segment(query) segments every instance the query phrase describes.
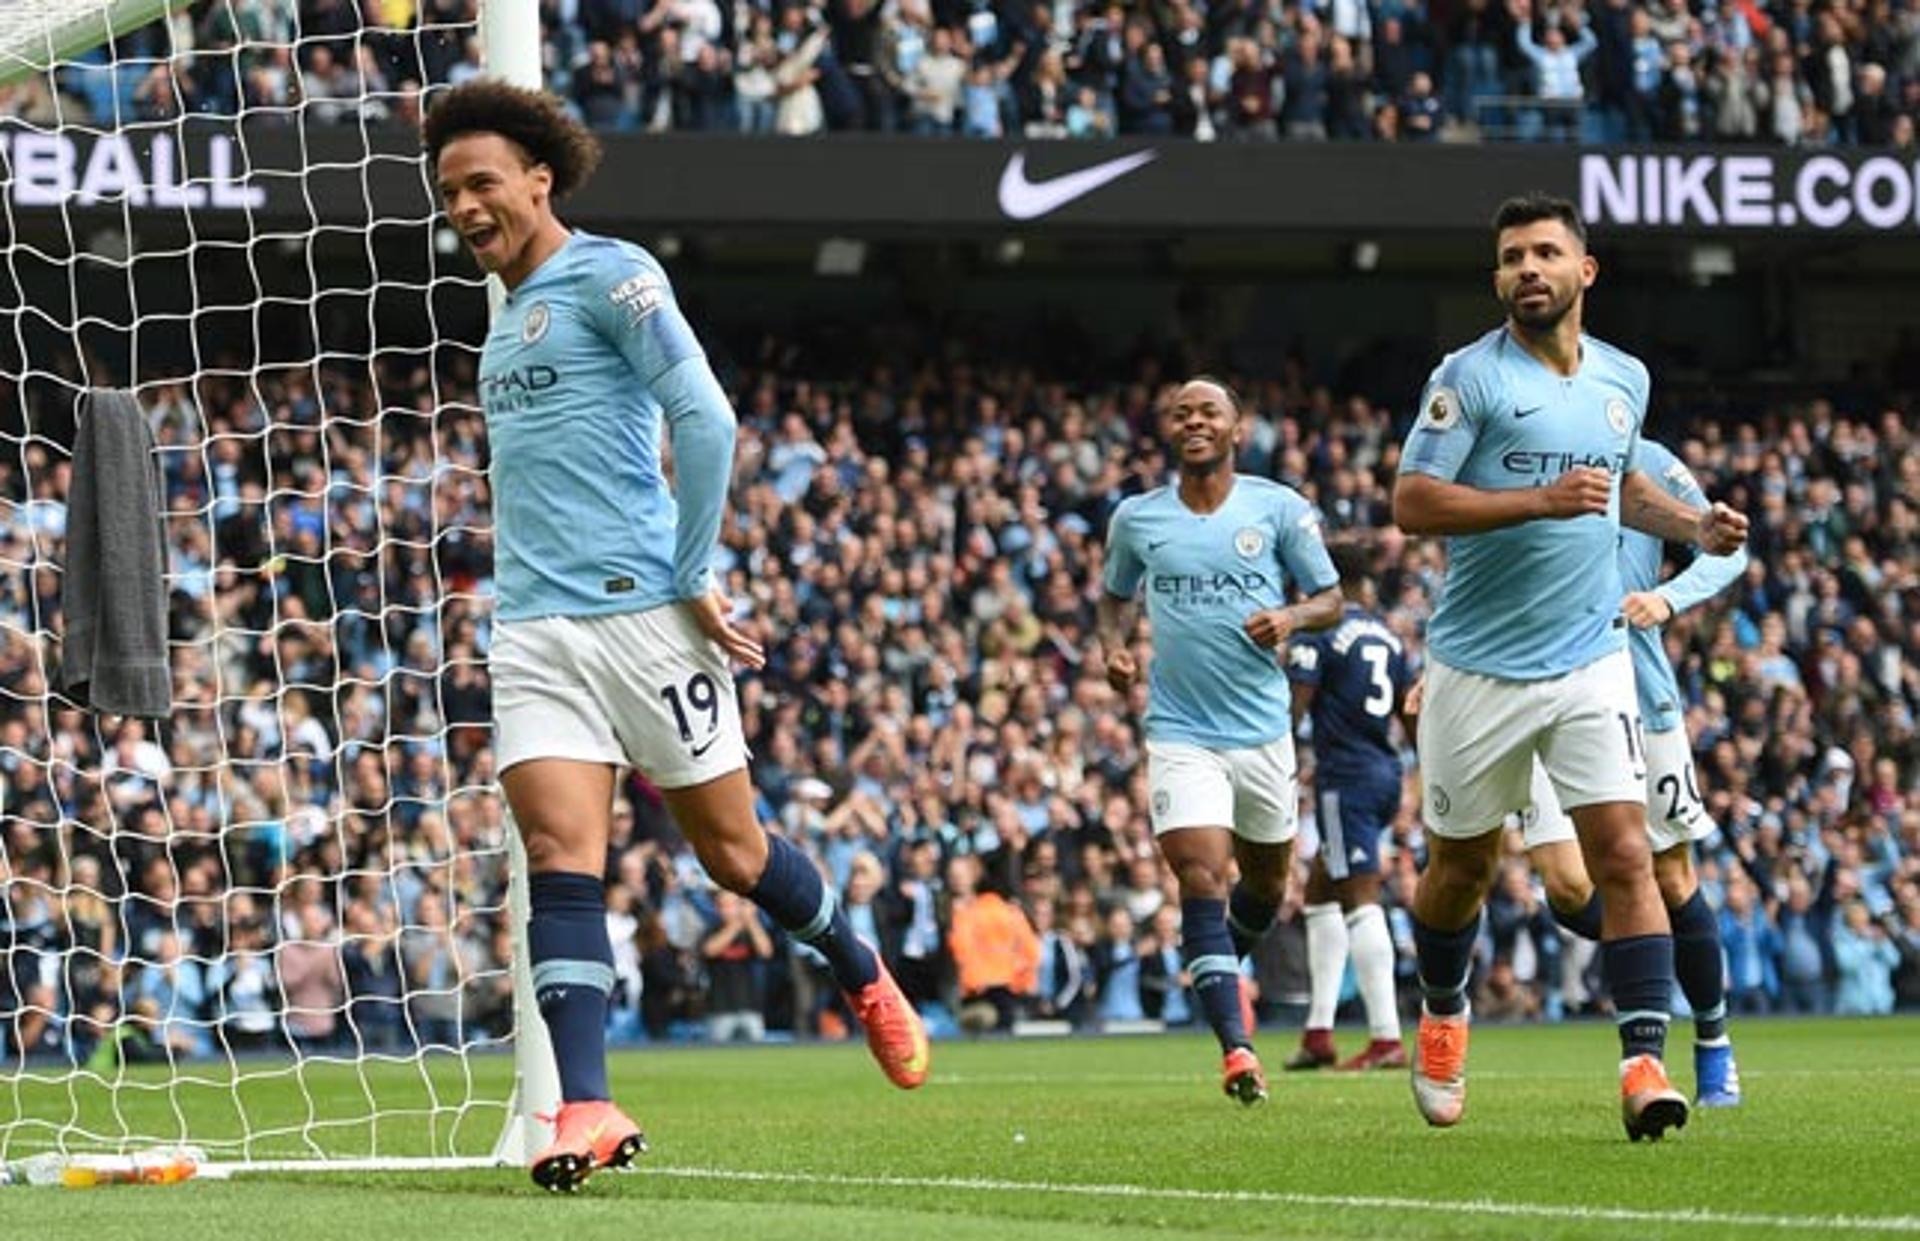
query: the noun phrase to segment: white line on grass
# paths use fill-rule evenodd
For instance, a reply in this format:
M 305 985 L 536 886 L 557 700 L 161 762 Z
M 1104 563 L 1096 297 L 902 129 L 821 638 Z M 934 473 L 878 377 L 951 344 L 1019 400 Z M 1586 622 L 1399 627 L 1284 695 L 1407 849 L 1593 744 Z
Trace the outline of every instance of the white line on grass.
M 1561 1220 L 1769 1228 L 1845 1232 L 1867 1231 L 1920 1233 L 1920 1216 L 1804 1216 L 1727 1212 L 1698 1209 L 1667 1210 L 1503 1202 L 1488 1199 L 1452 1200 L 1366 1195 L 1329 1195 L 1247 1190 L 1208 1190 L 1128 1184 L 1084 1184 L 991 1179 L 900 1176 L 869 1176 L 648 1165 L 637 1175 L 681 1179 L 866 1188 L 890 1188 L 993 1193 L 1020 1192 L 1073 1196 L 1429 1212 L 1470 1216 L 1497 1216 Z
M 1080 1085 L 1189 1084 L 1198 1081 L 1213 1081 L 1213 1075 L 1201 1073 L 1067 1073 L 1057 1074 L 1035 1073 L 995 1073 L 981 1074 L 945 1072 L 930 1076 L 926 1084 L 930 1086 L 980 1086 L 1066 1084 Z
M 930 1077 L 927 1086 L 981 1086 L 1074 1084 L 1186 1084 L 1217 1079 L 1208 1073 L 1060 1073 L 942 1073 Z M 1920 1066 L 1900 1065 L 1869 1068 L 1789 1069 L 1741 1069 L 1741 1079 L 1843 1077 L 1855 1080 L 1882 1078 L 1920 1077 Z M 1534 1072 L 1497 1070 L 1474 1071 L 1473 1080 L 1588 1080 L 1611 1076 L 1613 1061 L 1604 1059 L 1595 1071 Z M 1288 1081 L 1336 1081 L 1345 1083 L 1368 1078 L 1400 1080 L 1402 1072 L 1385 1073 L 1304 1075 Z

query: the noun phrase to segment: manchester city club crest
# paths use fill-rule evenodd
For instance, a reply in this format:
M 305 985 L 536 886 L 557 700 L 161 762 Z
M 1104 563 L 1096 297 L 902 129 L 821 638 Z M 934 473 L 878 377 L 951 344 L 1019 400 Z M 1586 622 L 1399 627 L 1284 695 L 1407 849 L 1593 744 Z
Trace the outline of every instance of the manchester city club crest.
M 548 304 L 543 301 L 534 304 L 528 311 L 523 322 L 521 335 L 523 343 L 532 344 L 543 338 L 550 325 L 551 312 Z
M 1250 559 L 1258 557 L 1266 546 L 1266 538 L 1259 529 L 1252 527 L 1244 527 L 1236 533 L 1234 541 L 1235 548 L 1242 557 Z
M 1606 407 L 1606 418 L 1611 429 L 1618 434 L 1626 434 L 1630 424 L 1630 413 L 1626 403 L 1618 398 L 1608 400 Z

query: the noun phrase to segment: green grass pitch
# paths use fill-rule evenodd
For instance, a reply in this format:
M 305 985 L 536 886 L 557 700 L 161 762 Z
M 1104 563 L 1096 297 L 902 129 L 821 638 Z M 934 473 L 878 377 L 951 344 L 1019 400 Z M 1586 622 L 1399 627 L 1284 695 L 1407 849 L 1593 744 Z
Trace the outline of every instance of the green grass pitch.
M 858 1046 L 637 1051 L 615 1057 L 615 1089 L 653 1141 L 638 1173 L 600 1176 L 570 1199 L 539 1192 L 520 1170 L 263 1176 L 162 1188 L 0 1189 L 0 1236 L 48 1238 L 267 1236 L 274 1241 L 458 1238 L 899 1239 L 1197 1237 L 1703 1238 L 1920 1235 L 1920 1020 L 1752 1021 L 1735 1029 L 1749 1102 L 1739 1111 L 1696 1114 L 1685 1130 L 1656 1145 L 1627 1143 L 1618 1118 L 1614 1036 L 1607 1025 L 1475 1030 L 1467 1117 L 1455 1131 L 1429 1131 L 1416 1115 L 1403 1073 L 1275 1075 L 1270 1104 L 1244 1111 L 1219 1094 L 1212 1043 L 1195 1036 L 935 1045 L 933 1080 L 912 1095 L 888 1088 Z M 307 1093 L 292 1076 L 162 1091 L 120 1091 L 121 1116 L 146 1121 L 189 1113 L 216 1134 L 237 1132 L 237 1105 L 256 1132 L 303 1127 L 310 1093 L 321 1116 L 349 1114 L 366 1100 L 357 1073 L 312 1074 Z M 0 1077 L 0 1129 L 24 1116 L 75 1115 L 99 1124 L 108 1100 Z M 432 1138 L 444 1148 L 485 1151 L 501 1113 L 475 1110 L 457 1131 L 401 1117 L 380 1133 L 381 1148 L 398 1152 Z M 505 1059 L 435 1065 L 432 1088 L 442 1104 L 467 1091 L 498 1098 Z M 383 1067 L 368 1076 L 384 1106 L 406 1109 L 427 1101 L 425 1079 L 414 1069 Z M 365 1146 L 364 1126 L 307 1131 L 341 1152 Z M 1684 1031 L 1677 1026 L 1674 1059 L 1683 1089 L 1692 1086 Z M 261 1142 L 261 1156 L 299 1149 L 293 1132 Z M 1268 1031 L 1262 1043 L 1277 1063 L 1292 1033 Z

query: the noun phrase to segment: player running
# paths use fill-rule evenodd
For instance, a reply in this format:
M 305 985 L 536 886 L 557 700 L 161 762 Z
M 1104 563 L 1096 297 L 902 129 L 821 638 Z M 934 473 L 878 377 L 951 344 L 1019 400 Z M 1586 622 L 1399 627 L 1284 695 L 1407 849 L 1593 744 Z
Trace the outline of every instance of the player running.
M 1430 381 L 1403 456 L 1394 499 L 1396 521 L 1409 533 L 1448 536 L 1446 585 L 1429 630 L 1429 669 L 1417 737 L 1432 846 L 1411 909 L 1424 1003 L 1412 1076 L 1416 1102 L 1430 1125 L 1455 1125 L 1464 1111 L 1468 1010 L 1466 988 L 1479 915 L 1499 862 L 1503 818 L 1528 803 L 1536 755 L 1575 825 L 1583 854 L 1603 902 L 1603 970 L 1618 1011 L 1623 1124 L 1635 1141 L 1685 1124 L 1689 1106 L 1668 1080 L 1663 1061 L 1674 945 L 1649 854 L 1641 724 L 1625 637 L 1617 543 L 1621 525 L 1725 555 L 1743 542 L 1747 520 L 1721 503 L 1702 511 L 1676 500 L 1634 463 L 1650 385 L 1641 362 L 1581 332 L 1584 295 L 1598 274 L 1578 212 L 1566 201 L 1536 194 L 1504 203 L 1496 215 L 1495 291 L 1508 316 L 1502 326 L 1444 360 Z
M 1164 426 L 1178 465 L 1178 482 L 1128 499 L 1115 510 L 1108 530 L 1105 590 L 1099 606 L 1099 636 L 1109 682 L 1124 697 L 1141 673 L 1128 641 L 1134 627 L 1134 596 L 1144 589 L 1153 645 L 1145 730 L 1153 831 L 1181 892 L 1182 953 L 1197 1000 L 1223 1051 L 1223 1089 L 1247 1106 L 1267 1098 L 1266 1081 L 1243 1016 L 1239 959 L 1271 928 L 1285 892 L 1297 819 L 1297 792 L 1288 683 L 1275 649 L 1297 631 L 1323 629 L 1340 618 L 1339 580 L 1322 540 L 1318 515 L 1302 496 L 1283 485 L 1234 472 L 1244 427 L 1237 396 L 1217 381 L 1199 377 L 1174 393 Z M 1309 597 L 1290 606 L 1292 588 Z
M 1311 997 L 1300 1047 L 1284 1064 L 1288 1070 L 1310 1070 L 1336 1064 L 1332 1024 L 1350 951 L 1369 1026 L 1369 1045 L 1337 1067 L 1344 1070 L 1406 1067 L 1407 1060 L 1401 1040 L 1394 979 L 1395 950 L 1381 903 L 1380 838 L 1400 809 L 1403 783 L 1402 764 L 1391 734 L 1392 719 L 1403 712 L 1410 676 L 1401 643 L 1373 609 L 1370 554 L 1362 544 L 1338 541 L 1330 549 L 1344 589 L 1345 607 L 1338 626 L 1295 640 L 1287 655 L 1296 715 L 1310 714 L 1315 758 L 1315 821 L 1320 844 L 1309 871 L 1305 910 Z M 1402 716 L 1408 736 L 1416 731 L 1413 716 Z
M 631 764 L 655 784 L 710 877 L 754 900 L 793 936 L 824 954 L 866 1030 L 873 1053 L 894 1084 L 909 1089 L 924 1081 L 930 1056 L 922 1023 L 802 852 L 759 828 L 729 658 L 758 669 L 765 660 L 759 643 L 736 626 L 709 573 L 732 470 L 735 417 L 657 262 L 640 247 L 566 228 L 552 204 L 587 180 L 599 158 L 598 142 L 549 95 L 483 79 L 446 92 L 426 117 L 423 137 L 448 217 L 481 265 L 508 290 L 483 348 L 479 384 L 491 445 L 499 606 L 491 662 L 500 782 L 528 851 L 532 911 L 528 939 L 537 998 L 554 1047 L 562 1093 L 553 1143 L 533 1160 L 532 1179 L 551 1190 L 573 1190 L 597 1168 L 625 1166 L 646 1147 L 638 1127 L 610 1101 L 604 1035 L 608 993 L 615 979 L 602 888 L 616 770 Z M 662 423 L 671 439 L 676 485 L 669 490 L 661 470 Z
M 1648 771 L 1646 802 L 1655 876 L 1672 925 L 1675 974 L 1695 1018 L 1696 1105 L 1709 1109 L 1739 1106 L 1742 1092 L 1727 1030 L 1723 952 L 1717 915 L 1700 891 L 1693 861 L 1693 844 L 1716 830 L 1699 795 L 1677 679 L 1664 647 L 1662 627 L 1676 615 L 1711 599 L 1743 576 L 1748 558 L 1744 547 L 1724 556 L 1698 555 L 1684 572 L 1661 584 L 1664 546 L 1658 538 L 1630 530 L 1622 532 L 1619 556 L 1635 679 L 1645 728 Z M 1534 807 L 1524 824 L 1530 857 L 1545 883 L 1556 920 L 1589 939 L 1601 938 L 1602 906 L 1580 856 L 1573 829 L 1543 772 L 1535 769 Z M 1695 509 L 1707 509 L 1708 500 L 1688 467 L 1657 441 L 1642 440 L 1635 463 L 1675 498 Z

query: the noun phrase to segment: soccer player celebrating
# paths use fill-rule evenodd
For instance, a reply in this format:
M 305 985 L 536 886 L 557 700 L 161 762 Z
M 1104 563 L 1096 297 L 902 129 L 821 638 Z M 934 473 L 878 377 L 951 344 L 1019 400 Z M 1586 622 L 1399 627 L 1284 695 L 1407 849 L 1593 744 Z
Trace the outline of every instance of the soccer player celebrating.
M 1496 215 L 1495 289 L 1507 322 L 1442 362 L 1430 381 L 1402 458 L 1394 499 L 1395 518 L 1408 533 L 1449 536 L 1445 587 L 1429 631 L 1430 663 L 1417 733 L 1431 852 L 1411 911 L 1424 1002 L 1412 1076 L 1416 1103 L 1430 1125 L 1455 1125 L 1464 1111 L 1468 1018 L 1466 989 L 1480 912 L 1498 867 L 1503 819 L 1528 804 L 1536 754 L 1576 827 L 1582 852 L 1603 903 L 1603 969 L 1617 1009 L 1624 1125 L 1635 1141 L 1685 1124 L 1688 1102 L 1669 1083 L 1663 1062 L 1674 944 L 1649 855 L 1641 721 L 1626 644 L 1616 543 L 1621 526 L 1725 555 L 1744 542 L 1746 518 L 1720 503 L 1700 511 L 1673 498 L 1634 463 L 1650 385 L 1643 364 L 1581 331 L 1584 295 L 1598 275 L 1578 212 L 1566 201 L 1535 194 L 1504 203 Z
M 599 160 L 598 143 L 548 95 L 482 79 L 443 94 L 422 127 L 447 215 L 480 264 L 508 290 L 483 348 L 479 385 L 489 431 L 496 521 L 498 608 L 491 663 L 500 781 L 527 849 L 532 911 L 528 937 L 536 995 L 556 1053 L 562 1094 L 553 1143 L 533 1161 L 533 1180 L 550 1189 L 574 1189 L 597 1168 L 624 1166 L 645 1148 L 639 1128 L 610 1101 L 604 1042 L 607 995 L 615 979 L 602 888 L 617 768 L 631 764 L 655 784 L 712 879 L 756 902 L 796 938 L 823 953 L 867 1031 L 872 1052 L 895 1085 L 912 1089 L 925 1079 L 929 1056 L 924 1027 L 871 948 L 857 940 L 833 894 L 801 851 L 759 828 L 729 659 L 757 669 L 765 660 L 756 639 L 735 626 L 709 572 L 731 473 L 736 419 L 658 263 L 641 247 L 568 229 L 554 214 L 554 200 L 581 186 Z M 662 477 L 661 426 L 671 439 L 676 486 Z
M 1321 538 L 1318 515 L 1300 494 L 1275 482 L 1238 475 L 1233 467 L 1245 428 L 1237 397 L 1221 383 L 1199 377 L 1174 392 L 1164 422 L 1178 465 L 1178 482 L 1128 499 L 1116 509 L 1109 526 L 1099 636 L 1109 682 L 1124 697 L 1142 671 L 1128 644 L 1134 621 L 1133 598 L 1144 587 L 1153 645 L 1145 726 L 1152 827 L 1181 893 L 1182 952 L 1197 999 L 1223 1050 L 1223 1090 L 1245 1105 L 1266 1099 L 1266 1083 L 1243 1016 L 1239 960 L 1271 927 L 1285 892 L 1298 816 L 1289 687 L 1275 650 L 1295 632 L 1325 628 L 1340 618 L 1339 580 Z M 1289 605 L 1290 587 L 1309 597 Z
M 1716 830 L 1700 798 L 1676 678 L 1665 652 L 1662 627 L 1676 615 L 1708 600 L 1741 578 L 1748 560 L 1744 547 L 1723 556 L 1699 555 L 1688 568 L 1662 585 L 1663 545 L 1658 538 L 1632 530 L 1623 533 L 1619 552 L 1629 644 L 1646 738 L 1647 781 L 1646 802 L 1654 871 L 1673 931 L 1675 974 L 1695 1018 L 1696 1105 L 1713 1109 L 1740 1105 L 1740 1083 L 1727 1032 L 1723 954 L 1717 916 L 1701 893 L 1693 862 L 1693 844 Z M 1582 861 L 1573 830 L 1543 772 L 1536 768 L 1534 802 L 1526 824 L 1530 858 L 1545 882 L 1554 916 L 1563 926 L 1590 939 L 1602 938 L 1603 906 Z M 1689 468 L 1661 444 L 1643 439 L 1634 464 L 1676 499 L 1700 511 L 1710 505 Z
M 1391 735 L 1392 718 L 1403 711 L 1410 678 L 1401 643 L 1371 607 L 1371 560 L 1366 546 L 1351 541 L 1334 543 L 1331 554 L 1344 588 L 1345 608 L 1338 625 L 1292 643 L 1287 658 L 1295 689 L 1295 714 L 1310 714 L 1315 758 L 1315 822 L 1320 846 L 1310 866 L 1305 911 L 1311 996 L 1301 1046 L 1285 1065 L 1288 1070 L 1318 1069 L 1336 1062 L 1331 1027 L 1350 950 L 1370 1030 L 1369 1046 L 1337 1067 L 1344 1070 L 1405 1067 L 1394 983 L 1395 951 L 1380 898 L 1380 837 L 1400 808 L 1403 780 L 1402 765 Z M 1412 715 L 1402 717 L 1409 736 L 1416 730 Z

